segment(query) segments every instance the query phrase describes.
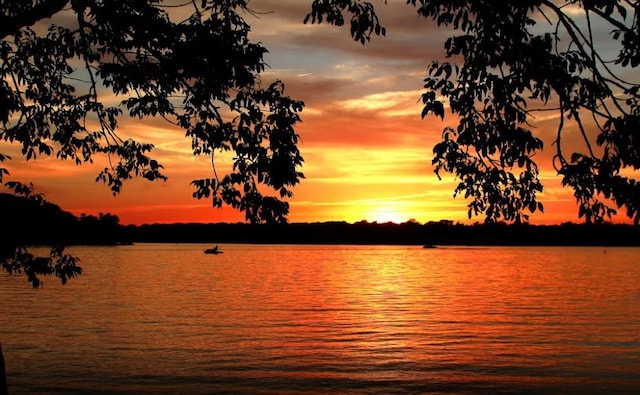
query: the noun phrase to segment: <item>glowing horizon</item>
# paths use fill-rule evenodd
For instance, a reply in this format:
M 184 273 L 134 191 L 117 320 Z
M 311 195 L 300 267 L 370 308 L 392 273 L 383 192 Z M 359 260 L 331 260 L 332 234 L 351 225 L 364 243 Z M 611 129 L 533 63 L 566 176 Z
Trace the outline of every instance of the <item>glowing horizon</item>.
M 347 28 L 336 28 L 325 25 L 303 25 L 302 21 L 310 8 L 310 2 L 287 0 L 264 0 L 250 4 L 256 11 L 273 13 L 259 17 L 244 15 L 253 28 L 251 36 L 270 50 L 265 61 L 272 67 L 262 75 L 263 85 L 280 78 L 286 85 L 286 94 L 307 103 L 297 130 L 301 138 L 300 149 L 305 160 L 302 170 L 306 177 L 293 191 L 295 196 L 290 201 L 289 222 L 359 221 L 394 222 L 417 221 L 421 223 L 443 220 L 467 223 L 482 221 L 482 217 L 467 218 L 467 202 L 461 197 L 452 199 L 456 180 L 446 173 L 440 181 L 434 173 L 431 163 L 433 145 L 439 141 L 443 126 L 456 124 L 449 113 L 443 122 L 435 117 L 421 118 L 420 96 L 426 68 L 431 61 L 442 57 L 446 30 L 438 30 L 429 22 L 417 17 L 413 8 L 404 4 L 391 4 L 378 6 L 382 22 L 387 28 L 387 37 L 374 39 L 364 46 L 351 40 Z M 193 156 L 184 132 L 159 119 L 134 120 L 122 116 L 120 135 L 155 144 L 154 155 L 164 166 L 168 181 L 151 183 L 141 179 L 127 181 L 120 195 L 113 197 L 109 189 L 93 181 L 102 166 L 98 164 L 78 166 L 53 159 L 41 159 L 24 164 L 16 147 L 3 147 L 2 151 L 17 159 L 7 163 L 12 179 L 34 183 L 48 200 L 77 215 L 107 213 L 117 215 L 123 224 L 191 222 L 236 222 L 244 220 L 244 215 L 229 208 L 213 209 L 209 201 L 192 199 L 191 180 L 211 176 L 210 160 Z M 554 117 L 537 119 L 536 131 L 548 149 L 537 156 L 545 186 L 539 200 L 545 205 L 545 212 L 532 215 L 529 222 L 536 224 L 580 222 L 571 189 L 562 188 L 551 164 L 551 145 L 555 131 Z M 627 221 L 625 217 L 617 216 L 616 222 Z M 106 94 L 104 100 L 116 99 Z M 222 168 L 228 164 L 216 163 Z

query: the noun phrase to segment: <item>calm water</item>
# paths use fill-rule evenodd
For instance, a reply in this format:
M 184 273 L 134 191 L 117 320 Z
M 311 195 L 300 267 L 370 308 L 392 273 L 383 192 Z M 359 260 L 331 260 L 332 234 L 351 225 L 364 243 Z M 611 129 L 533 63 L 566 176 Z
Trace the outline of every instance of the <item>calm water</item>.
M 4 347 L 10 393 L 258 393 L 289 394 L 307 393 L 534 394 L 640 394 L 640 248 L 435 248 L 375 246 L 280 246 L 222 245 L 224 255 L 203 255 L 205 245 L 142 244 L 133 246 L 76 248 L 69 251 L 81 257 L 86 273 L 63 288 L 53 279 L 46 279 L 44 289 L 31 290 L 24 279 L 0 274 L 0 339 Z

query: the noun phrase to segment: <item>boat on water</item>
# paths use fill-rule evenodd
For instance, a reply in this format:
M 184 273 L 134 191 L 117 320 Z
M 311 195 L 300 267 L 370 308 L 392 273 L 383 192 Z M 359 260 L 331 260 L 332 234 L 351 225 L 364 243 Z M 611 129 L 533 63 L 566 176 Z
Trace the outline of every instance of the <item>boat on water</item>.
M 423 248 L 428 249 L 436 248 L 436 245 L 432 244 L 425 244 L 423 247 Z
M 221 251 L 217 245 L 216 246 L 212 248 L 206 249 L 204 251 L 205 254 L 221 254 L 224 252 L 222 251 Z

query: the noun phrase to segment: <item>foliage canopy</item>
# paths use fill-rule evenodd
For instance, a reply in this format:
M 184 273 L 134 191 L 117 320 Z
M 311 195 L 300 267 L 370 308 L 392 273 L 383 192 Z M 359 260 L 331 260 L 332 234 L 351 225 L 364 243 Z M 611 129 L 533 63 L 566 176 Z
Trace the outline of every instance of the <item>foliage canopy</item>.
M 174 4 L 157 0 L 114 1 L 106 0 L 15 0 L 0 3 L 0 139 L 28 161 L 47 155 L 80 164 L 105 154 L 109 164 L 95 177 L 119 194 L 126 180 L 139 175 L 149 180 L 166 180 L 162 165 L 148 155 L 154 146 L 118 136 L 120 117 L 160 117 L 182 129 L 192 143 L 193 154 L 211 158 L 211 176 L 193 181 L 195 198 L 209 198 L 216 207 L 226 204 L 243 211 L 250 222 L 285 222 L 291 190 L 304 176 L 298 169 L 302 164 L 295 127 L 304 103 L 285 95 L 282 80 L 263 85 L 259 74 L 267 67 L 263 58 L 268 49 L 248 39 L 250 27 L 242 15 L 251 14 L 247 0 L 192 0 Z M 435 171 L 453 173 L 459 181 L 454 193 L 469 199 L 469 216 L 483 215 L 487 221 L 527 221 L 529 213 L 544 209 L 537 196 L 543 188 L 535 155 L 541 151 L 544 143 L 533 127 L 535 115 L 550 112 L 557 115 L 553 163 L 565 186 L 572 188 L 581 216 L 588 222 L 601 222 L 621 208 L 636 223 L 640 222 L 640 186 L 634 178 L 640 163 L 640 85 L 632 78 L 640 62 L 640 5 L 629 0 L 514 0 L 495 2 L 476 0 L 406 0 L 421 16 L 453 32 L 444 44 L 446 58 L 429 64 L 424 84 L 422 116 L 433 115 L 444 118 L 447 107 L 458 119 L 456 127 L 447 127 L 433 150 Z M 359 0 L 313 0 L 305 22 L 344 25 L 348 20 L 352 37 L 363 44 L 386 31 L 370 2 Z M 0 182 L 17 194 L 39 199 L 31 186 L 8 178 L 9 170 L 0 167 Z M 3 244 L 0 258 L 6 264 L 16 259 L 21 247 L 17 241 Z M 216 152 L 232 152 L 231 170 L 221 173 L 216 168 Z M 581 138 L 583 147 L 567 153 L 567 138 Z M 8 153 L 0 151 L 0 163 L 12 159 Z M 40 272 L 51 272 L 53 259 Z M 603 43 L 616 43 L 615 53 Z M 599 34 L 603 27 L 611 34 Z
M 250 222 L 284 222 L 290 208 L 284 198 L 292 196 L 291 188 L 304 176 L 299 170 L 303 160 L 298 148 L 298 136 L 294 129 L 304 104 L 285 95 L 282 81 L 274 81 L 263 86 L 260 74 L 267 66 L 263 59 L 266 48 L 248 39 L 249 27 L 242 14 L 251 13 L 246 0 L 195 0 L 173 5 L 157 0 L 114 1 L 106 0 L 17 0 L 0 2 L 0 140 L 21 147 L 19 153 L 28 161 L 45 155 L 80 163 L 93 162 L 95 155 L 107 155 L 109 164 L 96 176 L 118 194 L 126 180 L 138 175 L 149 180 L 164 180 L 163 166 L 148 155 L 153 145 L 119 137 L 118 120 L 124 115 L 140 118 L 161 117 L 180 128 L 191 141 L 193 154 L 210 157 L 212 169 L 210 177 L 192 181 L 195 198 L 210 198 L 214 207 L 229 205 L 244 212 Z M 0 167 L 0 182 L 20 195 L 33 196 L 33 186 L 9 179 L 9 170 Z M 233 159 L 224 173 L 216 169 L 215 153 L 231 151 Z M 21 246 L 10 244 L 0 258 L 15 262 Z M 0 162 L 11 160 L 10 154 L 0 152 Z M 49 265 L 39 273 L 51 271 Z M 271 188 L 273 196 L 265 194 Z
M 407 0 L 407 4 L 414 7 L 419 15 L 453 32 L 444 44 L 446 61 L 434 61 L 427 69 L 424 87 L 422 116 L 435 115 L 444 118 L 446 105 L 459 120 L 456 127 L 447 127 L 433 151 L 435 171 L 453 173 L 459 181 L 454 193 L 469 199 L 469 215 L 484 215 L 487 221 L 505 220 L 518 222 L 528 219 L 528 213 L 544 209 L 536 196 L 542 189 L 539 167 L 533 156 L 543 148 L 543 141 L 534 133 L 533 120 L 537 114 L 550 111 L 558 115 L 553 166 L 562 178 L 562 185 L 572 188 L 578 204 L 578 216 L 589 222 L 601 222 L 621 208 L 637 224 L 640 220 L 640 185 L 633 177 L 640 166 L 640 84 L 633 77 L 640 62 L 640 4 L 626 0 L 513 0 L 503 1 L 463 0 Z M 354 39 L 364 44 L 374 35 L 384 35 L 385 31 L 371 3 L 358 0 L 315 0 L 306 21 L 342 26 L 349 17 L 350 30 Z M 576 135 L 583 141 L 582 149 L 567 153 L 565 140 Z M 618 46 L 614 53 L 606 44 L 612 41 Z M 604 29 L 610 34 L 604 36 L 597 31 Z
M 211 178 L 193 181 L 195 198 L 210 197 L 214 206 L 228 204 L 245 212 L 249 221 L 284 221 L 289 206 L 281 198 L 291 196 L 291 189 L 303 175 L 298 170 L 303 160 L 297 147 L 298 137 L 294 130 L 304 103 L 284 96 L 284 85 L 280 80 L 261 87 L 260 73 L 266 68 L 263 58 L 266 48 L 248 39 L 250 27 L 241 15 L 248 12 L 247 1 L 191 1 L 177 6 L 165 5 L 161 0 L 119 1 L 85 0 L 35 0 L 1 2 L 0 47 L 0 139 L 23 146 L 21 152 L 28 161 L 44 155 L 73 160 L 78 164 L 92 161 L 96 153 L 109 156 L 109 165 L 96 177 L 117 194 L 126 180 L 138 175 L 150 180 L 165 179 L 162 165 L 146 155 L 154 146 L 118 137 L 118 119 L 124 112 L 133 117 L 161 117 L 181 128 L 191 140 L 194 155 L 211 156 L 213 169 Z M 217 174 L 213 154 L 220 151 L 234 151 L 232 170 L 225 174 Z M 276 197 L 264 196 L 260 184 L 270 187 L 277 192 Z M 45 17 L 54 17 L 48 28 L 33 24 Z M 115 95 L 119 103 L 110 103 L 109 95 Z M 16 184 L 0 180 L 15 190 Z M 8 155 L 0 155 L 0 161 L 8 160 Z

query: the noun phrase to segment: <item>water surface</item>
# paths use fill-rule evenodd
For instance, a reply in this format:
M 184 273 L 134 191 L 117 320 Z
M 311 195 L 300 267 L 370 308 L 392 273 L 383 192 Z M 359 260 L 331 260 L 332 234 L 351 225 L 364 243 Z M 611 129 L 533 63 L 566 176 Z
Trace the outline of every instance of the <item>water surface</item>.
M 205 244 L 141 244 L 131 246 L 74 248 L 69 251 L 80 257 L 86 273 L 63 287 L 48 277 L 42 290 L 30 289 L 25 278 L 0 275 L 0 336 L 5 352 L 10 393 L 288 393 L 550 394 L 640 394 L 640 249 L 636 248 L 448 247 L 428 249 L 412 246 L 307 246 L 221 245 L 224 255 L 204 255 Z

